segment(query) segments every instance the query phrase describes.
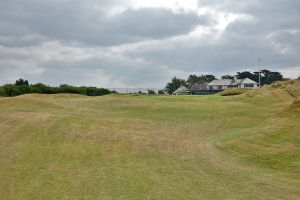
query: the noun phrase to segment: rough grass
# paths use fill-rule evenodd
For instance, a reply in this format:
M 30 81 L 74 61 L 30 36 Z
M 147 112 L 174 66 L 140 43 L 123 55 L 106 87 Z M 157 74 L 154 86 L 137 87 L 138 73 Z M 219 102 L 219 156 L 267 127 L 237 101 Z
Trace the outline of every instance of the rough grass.
M 251 89 L 243 88 L 227 88 L 227 89 L 219 93 L 221 96 L 230 96 L 239 95 L 245 93 Z
M 267 87 L 256 90 L 252 90 L 237 96 L 222 97 L 217 95 L 209 96 L 138 96 L 111 95 L 102 97 L 85 97 L 78 95 L 27 95 L 11 98 L 0 98 L 0 199 L 124 199 L 269 199 L 300 199 L 300 193 L 300 120 L 300 110 L 297 98 L 297 88 L 293 83 L 293 89 L 284 83 L 279 87 Z
M 276 88 L 280 88 L 285 90 L 291 95 L 295 97 L 299 97 L 300 95 L 300 80 L 299 78 L 296 80 L 280 81 L 275 83 L 268 87 Z

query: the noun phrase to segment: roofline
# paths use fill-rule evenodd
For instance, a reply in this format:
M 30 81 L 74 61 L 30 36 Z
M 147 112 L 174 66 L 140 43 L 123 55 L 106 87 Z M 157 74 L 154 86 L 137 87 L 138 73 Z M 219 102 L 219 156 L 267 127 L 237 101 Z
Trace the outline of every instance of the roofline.
M 207 84 L 209 86 L 229 86 L 241 84 L 258 84 L 257 82 L 252 80 L 253 79 L 247 78 L 243 78 L 245 79 L 236 79 L 236 81 L 233 79 L 224 79 L 214 80 Z M 228 84 L 222 84 L 212 83 L 215 81 L 230 81 L 230 83 Z M 253 82 L 242 82 L 248 79 L 252 81 Z

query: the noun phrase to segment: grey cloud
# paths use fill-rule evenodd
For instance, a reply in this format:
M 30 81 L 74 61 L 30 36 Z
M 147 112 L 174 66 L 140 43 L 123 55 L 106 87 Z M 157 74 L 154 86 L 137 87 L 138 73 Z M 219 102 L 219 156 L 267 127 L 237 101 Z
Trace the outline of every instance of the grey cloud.
M 112 30 L 120 33 L 124 32 L 124 35 L 139 37 L 143 38 L 143 37 L 156 39 L 159 38 L 163 38 L 168 36 L 172 36 L 187 33 L 193 29 L 196 26 L 200 24 L 207 24 L 210 20 L 206 18 L 199 19 L 199 17 L 192 13 L 176 14 L 171 11 L 162 9 L 142 9 L 138 10 L 128 10 L 120 15 L 113 19 Z
M 270 69 L 279 70 L 286 66 L 299 66 L 300 61 L 299 57 L 294 55 L 294 53 L 285 54 L 280 51 L 278 51 L 266 37 L 246 37 L 231 33 L 224 33 L 221 40 L 219 40 L 217 44 L 213 43 L 206 43 L 200 40 L 198 41 L 193 41 L 193 46 L 187 46 L 185 42 L 176 42 L 173 44 L 168 44 L 168 47 L 164 48 L 160 46 L 148 48 L 146 47 L 128 52 L 127 55 L 131 57 L 141 57 L 146 60 L 149 60 L 169 66 L 174 69 L 179 70 L 183 70 L 186 72 L 205 72 L 219 74 L 226 73 L 238 70 L 243 70 L 248 69 L 257 70 L 257 58 L 263 58 L 263 66 Z M 294 47 L 295 43 L 288 43 L 288 45 Z M 278 42 L 278 38 L 272 38 Z M 283 37 L 283 41 L 286 42 L 286 41 Z M 207 38 L 209 41 L 211 38 Z
M 300 2 L 293 0 L 263 0 L 265 1 L 257 0 L 246 1 L 228 0 L 199 0 L 199 6 L 208 6 L 216 9 L 219 11 L 235 13 L 246 14 L 250 15 L 257 19 L 258 23 L 257 30 L 264 29 L 262 30 L 278 29 L 295 28 L 299 28 L 300 24 L 299 18 L 300 16 L 299 10 L 300 8 Z
M 281 0 L 253 1 L 249 2 L 229 0 L 212 0 L 208 1 L 199 1 L 199 5 L 204 6 L 209 6 L 219 11 L 231 13 L 242 14 L 253 17 L 248 19 L 238 19 L 228 25 L 228 26 L 215 42 L 210 35 L 201 40 L 195 39 L 191 41 L 177 42 L 172 41 L 163 44 L 164 49 L 159 46 L 144 47 L 140 49 L 130 51 L 126 54 L 132 57 L 142 57 L 143 59 L 150 60 L 166 65 L 178 70 L 182 70 L 191 72 L 195 71 L 216 73 L 219 74 L 237 70 L 250 69 L 256 70 L 257 66 L 257 58 L 262 58 L 265 67 L 276 70 L 280 70 L 286 67 L 293 67 L 300 66 L 300 59 L 298 55 L 300 52 L 299 44 L 300 18 L 300 2 L 291 0 L 285 1 Z M 187 45 L 188 42 L 192 42 L 192 45 Z M 210 40 L 214 42 L 206 42 Z
M 210 19 L 204 18 L 200 19 L 195 13 L 184 13 L 178 14 L 166 9 L 142 9 L 138 10 L 126 9 L 123 13 L 111 16 L 108 15 L 108 5 L 113 3 L 107 0 L 98 2 L 101 7 L 88 3 L 84 3 L 81 1 L 32 1 L 22 1 L 5 1 L 0 3 L 0 24 L 7 23 L 1 27 L 1 35 L 20 37 L 29 34 L 40 35 L 47 38 L 64 42 L 68 41 L 72 42 L 85 43 L 93 45 L 113 45 L 141 41 L 147 39 L 159 39 L 189 32 L 195 25 L 208 23 Z M 13 42 L 6 42 L 2 40 L 2 44 L 9 45 Z M 10 39 L 16 43 L 21 42 L 22 46 L 22 41 Z
M 82 1 L 78 0 L 17 0 L 13 1 L 0 1 L 0 82 L 4 83 L 20 77 L 28 78 L 32 82 L 43 82 L 56 85 L 63 83 L 68 83 L 78 85 L 93 85 L 109 87 L 161 87 L 175 72 L 179 76 L 195 72 L 204 73 L 211 73 L 219 75 L 245 69 L 257 70 L 257 58 L 262 58 L 264 67 L 275 70 L 284 71 L 287 75 L 292 70 L 294 74 L 299 73 L 300 60 L 299 56 L 300 50 L 300 2 L 293 0 L 238 1 L 234 0 L 199 0 L 199 7 L 208 6 L 214 9 L 216 13 L 233 13 L 239 16 L 251 16 L 247 18 L 239 18 L 230 23 L 222 33 L 218 33 L 215 26 L 219 17 L 211 13 L 206 16 L 199 17 L 194 13 L 175 13 L 169 10 L 161 8 L 153 8 L 133 9 L 126 6 L 126 1 L 114 0 Z M 189 34 L 196 27 L 212 31 L 200 37 L 197 33 Z M 122 12 L 114 15 L 110 13 L 115 6 L 125 8 Z M 50 43 L 59 45 L 46 45 Z
M 279 47 L 283 52 L 287 52 L 291 55 L 295 56 L 297 59 L 300 51 L 300 30 L 281 30 L 276 32 L 275 32 L 270 35 L 270 38 L 274 45 Z
M 35 80 L 35 82 L 41 82 L 46 81 L 53 85 L 57 85 L 65 83 L 76 85 L 93 85 L 109 87 L 117 87 L 121 86 L 134 87 L 138 86 L 141 87 L 161 87 L 169 77 L 167 68 L 154 63 L 149 63 L 136 60 L 132 60 L 125 58 L 113 57 L 109 58 L 105 57 L 103 58 L 92 58 L 83 60 L 78 62 L 68 61 L 49 61 L 39 64 L 43 70 L 43 75 L 39 78 L 30 75 L 26 76 Z M 154 84 L 153 80 L 159 80 Z M 51 78 L 56 76 L 56 79 Z
M 137 58 L 132 59 L 120 55 L 107 52 L 100 48 L 65 47 L 64 44 L 56 43 L 50 43 L 42 46 L 28 48 L 28 47 L 17 48 L 13 47 L 0 47 L 0 83 L 12 82 L 18 78 L 22 77 L 27 79 L 32 83 L 42 82 L 53 85 L 65 84 L 82 85 L 92 85 L 110 87 L 161 87 L 169 77 L 170 69 L 158 63 L 148 62 Z

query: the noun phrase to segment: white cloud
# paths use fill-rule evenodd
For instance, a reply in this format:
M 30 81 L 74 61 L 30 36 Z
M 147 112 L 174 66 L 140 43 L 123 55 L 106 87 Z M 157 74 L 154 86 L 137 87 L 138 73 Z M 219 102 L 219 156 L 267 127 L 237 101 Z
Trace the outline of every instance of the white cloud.
M 300 77 L 300 66 L 296 67 L 292 67 L 281 69 L 280 72 L 286 77 L 292 78 L 296 78 Z

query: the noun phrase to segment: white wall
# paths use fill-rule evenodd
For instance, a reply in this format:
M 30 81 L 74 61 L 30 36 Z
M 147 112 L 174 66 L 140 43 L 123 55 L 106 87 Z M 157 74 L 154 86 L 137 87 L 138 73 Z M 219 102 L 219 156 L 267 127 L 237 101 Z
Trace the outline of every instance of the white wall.
M 252 84 L 255 86 L 253 87 L 246 87 L 245 84 L 241 84 L 241 88 L 257 88 L 257 84 Z M 246 85 L 247 85 L 247 84 L 246 83 Z
M 219 86 L 212 86 L 213 88 L 213 90 L 219 90 Z M 223 88 L 220 90 L 224 90 L 228 88 L 228 86 L 220 86 Z M 210 89 L 209 85 L 208 88 L 207 86 L 208 90 Z
M 254 84 L 254 87 L 245 87 L 245 84 L 240 84 L 242 85 L 238 85 L 238 88 L 257 88 L 258 87 L 257 84 Z M 219 90 L 219 87 L 215 85 L 216 86 L 212 86 L 213 88 L 213 90 Z M 228 88 L 228 86 L 222 86 L 222 90 L 224 90 Z M 210 90 L 210 86 L 207 86 L 207 89 Z

